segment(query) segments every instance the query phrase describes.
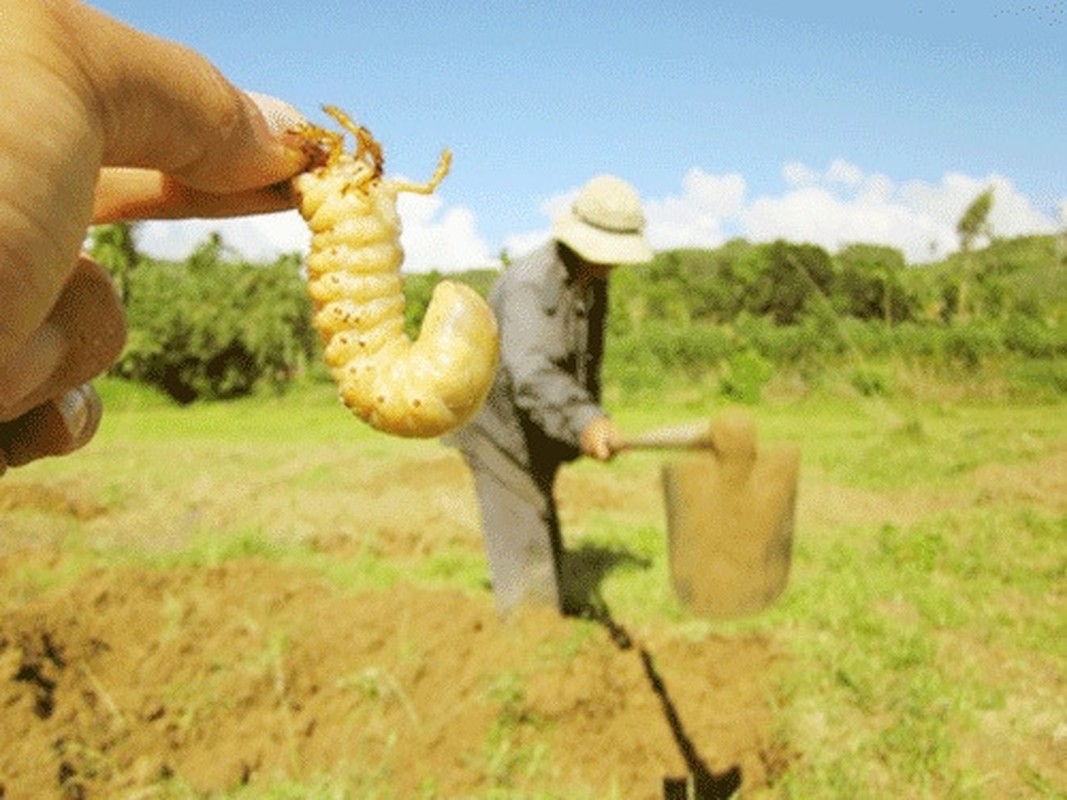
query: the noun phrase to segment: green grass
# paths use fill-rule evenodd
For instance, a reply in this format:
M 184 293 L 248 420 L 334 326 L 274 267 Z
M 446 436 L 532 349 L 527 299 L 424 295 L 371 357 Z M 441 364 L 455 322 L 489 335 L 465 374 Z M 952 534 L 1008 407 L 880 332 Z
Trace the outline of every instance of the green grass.
M 993 798 L 1007 787 L 1029 797 L 1065 797 L 1066 787 L 1028 754 L 1028 743 L 1051 737 L 1050 720 L 1067 720 L 1061 679 L 1067 670 L 1067 520 L 1056 500 L 1031 485 L 1046 478 L 1038 465 L 1065 447 L 1067 422 L 1064 403 L 1013 405 L 935 403 L 828 394 L 767 401 L 754 409 L 765 441 L 797 441 L 802 447 L 801 507 L 789 586 L 776 604 L 756 617 L 722 624 L 691 617 L 671 595 L 661 513 L 619 504 L 574 513 L 566 529 L 570 549 L 610 560 L 599 587 L 617 619 L 663 626 L 693 638 L 764 633 L 789 654 L 778 684 L 779 725 L 797 755 L 768 797 Z M 389 523 L 362 506 L 350 530 L 338 519 L 338 535 L 365 542 L 340 558 L 302 534 L 304 509 L 368 480 L 381 480 L 382 492 L 407 490 L 390 481 L 390 468 L 442 455 L 438 444 L 383 438 L 347 418 L 326 384 L 303 386 L 288 395 L 182 408 L 120 383 L 103 381 L 108 413 L 97 442 L 82 453 L 10 472 L 5 481 L 46 481 L 73 488 L 104 508 L 129 513 L 156 493 L 169 491 L 171 529 L 148 532 L 138 541 L 112 541 L 101 523 L 67 521 L 39 546 L 63 550 L 64 557 L 54 569 L 28 563 L 4 590 L 11 603 L 76 579 L 87 568 L 133 563 L 163 569 L 253 557 L 317 572 L 342 589 L 389 587 L 400 581 L 481 591 L 487 574 L 480 551 L 456 544 L 432 548 L 423 556 L 390 554 L 387 545 Z M 545 754 L 517 733 L 537 725 L 523 716 L 521 676 L 507 674 L 485 692 L 501 711 L 477 758 L 487 781 L 482 797 L 555 797 L 549 783 L 542 794 L 508 792 L 549 775 Z M 225 795 L 234 798 L 389 797 L 383 776 L 346 774 L 342 766 L 321 781 Z M 708 403 L 699 391 L 652 403 L 618 406 L 618 422 L 632 432 L 709 416 L 722 402 Z M 595 482 L 635 485 L 654 474 L 661 456 L 629 453 L 608 466 L 581 462 L 571 473 Z M 355 675 L 362 691 L 389 691 L 381 675 Z M 40 512 L 25 509 L 0 518 L 29 529 Z M 159 797 L 194 797 L 178 783 L 160 787 Z M 581 626 L 574 641 L 560 642 L 560 658 L 581 648 Z M 220 490 L 239 513 L 229 514 L 212 496 Z M 824 512 L 818 505 L 842 497 L 852 501 Z M 1060 675 L 1059 696 L 1049 692 L 1049 675 Z M 438 797 L 428 783 L 422 797 Z
M 690 619 L 663 593 L 664 569 L 615 572 L 605 581 L 604 594 L 624 613 L 671 619 L 694 634 L 762 631 L 786 643 L 793 660 L 782 678 L 781 721 L 801 755 L 770 797 L 996 797 L 998 786 L 1027 787 L 1034 797 L 1065 797 L 1067 789 L 1027 763 L 1026 752 L 1001 751 L 986 731 L 998 724 L 1019 738 L 1050 736 L 1039 721 L 1046 712 L 1031 695 L 1026 679 L 1067 672 L 1067 517 L 1048 506 L 1029 502 L 1025 482 L 1020 486 L 974 488 L 973 477 L 989 464 L 1010 472 L 1065 446 L 1067 419 L 1063 404 L 1023 406 L 894 405 L 877 400 L 851 404 L 825 396 L 786 406 L 767 405 L 756 410 L 764 436 L 803 444 L 802 492 L 840 486 L 874 498 L 887 497 L 886 517 L 799 521 L 790 586 L 776 605 L 756 618 L 723 624 Z M 641 549 L 642 529 L 600 525 L 591 538 L 607 545 L 627 540 L 632 549 Z M 970 761 L 972 748 L 994 756 L 988 764 Z M 638 408 L 630 417 L 646 424 L 655 415 Z M 1067 709 L 1062 695 L 1056 703 L 1060 721 Z

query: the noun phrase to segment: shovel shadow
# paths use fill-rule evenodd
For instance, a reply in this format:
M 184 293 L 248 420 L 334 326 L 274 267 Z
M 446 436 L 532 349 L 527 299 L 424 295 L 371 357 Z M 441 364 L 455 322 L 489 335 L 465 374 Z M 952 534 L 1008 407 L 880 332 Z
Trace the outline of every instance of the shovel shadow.
M 564 551 L 561 565 L 561 588 L 564 614 L 580 616 L 592 609 L 599 609 L 602 604 L 601 585 L 606 576 L 618 569 L 648 569 L 652 563 L 648 557 L 637 555 L 625 549 L 608 547 L 584 542 L 578 549 Z
M 665 776 L 663 783 L 664 800 L 727 800 L 734 797 L 742 783 L 741 767 L 735 764 L 722 773 L 713 773 L 700 754 L 684 725 L 677 708 L 649 650 L 635 641 L 626 628 L 615 620 L 601 592 L 601 582 L 614 569 L 639 567 L 645 570 L 651 566 L 650 559 L 638 556 L 625 550 L 585 544 L 577 550 L 565 553 L 562 565 L 564 613 L 589 619 L 603 626 L 612 641 L 621 652 L 636 649 L 651 688 L 660 700 L 663 713 L 686 765 L 688 774 L 680 777 Z

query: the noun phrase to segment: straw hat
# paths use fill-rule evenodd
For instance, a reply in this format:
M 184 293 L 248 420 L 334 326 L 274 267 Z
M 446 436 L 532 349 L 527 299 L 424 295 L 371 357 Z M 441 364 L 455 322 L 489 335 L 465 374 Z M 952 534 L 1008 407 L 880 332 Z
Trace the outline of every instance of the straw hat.
M 601 175 L 590 180 L 580 192 L 571 209 L 556 219 L 553 226 L 554 238 L 566 245 L 590 262 L 605 264 L 640 263 L 651 261 L 654 253 L 643 237 L 645 219 L 636 190 L 627 182 L 611 175 Z

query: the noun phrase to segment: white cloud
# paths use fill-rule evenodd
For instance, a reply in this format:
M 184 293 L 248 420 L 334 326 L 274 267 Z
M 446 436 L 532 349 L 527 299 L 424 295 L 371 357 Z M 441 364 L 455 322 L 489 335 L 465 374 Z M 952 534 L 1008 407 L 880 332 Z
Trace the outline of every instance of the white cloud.
M 798 242 L 808 242 L 820 245 L 833 252 L 852 241 L 886 244 L 903 249 L 910 261 L 930 252 L 930 241 L 936 241 L 939 250 L 950 244 L 944 237 L 954 231 L 952 224 L 946 229 L 933 218 L 919 214 L 915 210 L 876 193 L 866 193 L 858 197 L 844 198 L 825 185 L 794 190 L 780 196 L 766 196 L 757 199 L 742 212 L 742 226 L 746 237 L 754 241 L 768 241 L 780 238 Z
M 816 174 L 807 166 L 798 162 L 789 162 L 782 167 L 782 177 L 789 186 L 796 187 L 800 187 L 812 184 L 816 182 L 817 178 Z
M 222 236 L 224 243 L 251 261 L 269 261 L 284 253 L 307 252 L 310 236 L 306 226 L 295 210 L 271 214 L 222 219 L 194 219 L 170 221 L 149 221 L 141 223 L 138 228 L 138 249 L 156 258 L 179 260 L 185 258 L 214 231 Z
M 830 165 L 827 171 L 826 175 L 829 181 L 841 184 L 847 187 L 858 187 L 864 180 L 864 176 L 861 170 L 854 165 L 840 158 L 834 160 Z
M 725 228 L 744 208 L 746 185 L 744 178 L 738 174 L 714 176 L 694 167 L 683 177 L 681 195 L 649 199 L 644 203 L 647 221 L 646 237 L 655 249 L 679 247 L 717 247 L 728 238 Z
M 1051 232 L 1067 228 L 1067 196 L 1057 203 L 1056 219 L 1040 210 L 1005 177 L 995 173 L 981 178 L 949 172 L 936 182 L 912 180 L 899 183 L 881 173 L 869 173 L 840 157 L 821 170 L 796 161 L 782 166 L 782 191 L 752 195 L 744 177 L 735 173 L 715 175 L 694 166 L 681 178 L 677 191 L 644 199 L 648 239 L 657 250 L 679 247 L 716 247 L 735 235 L 759 242 L 781 239 L 819 244 L 832 252 L 851 242 L 881 243 L 901 249 L 910 262 L 922 262 L 957 250 L 956 222 L 978 194 L 992 185 L 995 197 L 989 220 L 995 235 L 1006 236 Z M 442 196 L 401 195 L 399 202 L 404 225 L 405 270 L 411 271 L 451 271 L 496 264 L 496 249 L 479 232 L 479 220 L 469 207 L 447 204 Z M 212 231 L 219 231 L 226 243 L 250 260 L 269 260 L 284 252 L 306 252 L 310 237 L 296 211 L 238 219 L 143 223 L 139 233 L 139 246 L 145 253 L 164 258 L 184 258 Z M 502 244 L 513 257 L 526 253 L 550 237 L 551 221 L 572 203 L 580 187 L 572 187 L 544 198 L 539 204 L 542 222 L 504 237 Z
M 823 172 L 797 161 L 782 166 L 785 191 L 748 198 L 746 180 L 739 174 L 712 175 L 695 166 L 682 179 L 678 193 L 644 199 L 647 221 L 646 236 L 656 250 L 684 247 L 716 247 L 735 235 L 760 243 L 780 239 L 818 244 L 833 252 L 852 242 L 885 244 L 900 249 L 911 263 L 927 261 L 958 250 L 957 221 L 974 198 L 991 185 L 994 189 L 994 203 L 989 220 L 995 234 L 1005 236 L 1051 232 L 1067 223 L 1067 198 L 1059 205 L 1060 223 L 1044 215 L 1004 177 L 994 174 L 981 179 L 949 172 L 937 184 L 914 180 L 899 185 L 882 173 L 868 173 L 844 159 L 835 159 Z M 550 236 L 550 225 L 510 235 L 504 245 L 513 256 L 528 252 Z M 548 221 L 572 203 L 578 189 L 568 189 L 541 202 L 540 209 Z
M 745 198 L 745 180 L 739 175 L 712 176 L 695 167 L 683 179 L 679 193 L 646 201 L 648 237 L 656 249 L 684 246 L 715 246 L 722 243 L 726 233 L 759 242 L 778 239 L 819 244 L 832 252 L 851 242 L 881 243 L 901 249 L 910 262 L 922 262 L 958 249 L 956 224 L 968 205 L 987 187 L 994 187 L 994 203 L 988 219 L 995 235 L 1006 236 L 1053 232 L 1059 223 L 1043 213 L 1005 177 L 993 174 L 980 179 L 950 172 L 937 183 L 913 181 L 898 185 L 882 173 L 868 173 L 844 159 L 836 159 L 822 172 L 798 161 L 783 165 L 784 192 Z M 1067 199 L 1060 206 L 1060 216 L 1067 222 Z
M 666 249 L 678 247 L 714 247 L 723 243 L 727 237 L 722 223 L 736 216 L 743 208 L 746 185 L 743 177 L 738 174 L 719 176 L 710 175 L 698 167 L 693 167 L 682 179 L 681 195 L 647 199 L 643 203 L 647 221 L 646 236 L 654 249 Z M 510 235 L 505 242 L 506 250 L 513 256 L 523 255 L 543 243 L 551 234 L 551 220 L 564 212 L 574 201 L 581 187 L 575 187 L 545 199 L 538 205 L 547 222 L 545 226 Z
M 284 253 L 307 253 L 311 235 L 297 212 L 287 211 L 273 214 L 225 219 L 203 219 L 145 222 L 138 228 L 138 246 L 141 251 L 154 257 L 179 260 L 185 258 L 213 232 L 218 232 L 226 245 L 251 261 L 269 261 Z M 405 270 L 415 272 L 437 269 L 444 272 L 489 265 L 495 262 L 485 241 L 478 234 L 474 214 L 463 206 L 445 207 L 441 197 L 401 194 L 397 202 L 404 224 L 401 243 L 405 251 Z
M 552 221 L 565 212 L 572 205 L 580 191 L 580 187 L 573 187 L 561 192 L 550 196 L 544 199 L 538 204 L 539 210 L 545 218 L 546 224 L 542 227 L 535 228 L 511 234 L 504 240 L 504 248 L 511 257 L 518 257 L 530 252 L 545 242 L 551 235 Z
M 510 258 L 518 257 L 531 252 L 545 242 L 551 234 L 551 227 L 545 227 L 544 229 L 532 230 L 510 235 L 505 239 L 504 248 Z
M 401 194 L 398 200 L 398 210 L 403 221 L 401 243 L 405 252 L 404 269 L 411 272 L 421 272 L 437 269 L 443 273 L 488 266 L 495 262 L 488 245 L 478 233 L 474 214 L 467 207 L 456 206 L 445 209 L 442 199 L 435 195 Z

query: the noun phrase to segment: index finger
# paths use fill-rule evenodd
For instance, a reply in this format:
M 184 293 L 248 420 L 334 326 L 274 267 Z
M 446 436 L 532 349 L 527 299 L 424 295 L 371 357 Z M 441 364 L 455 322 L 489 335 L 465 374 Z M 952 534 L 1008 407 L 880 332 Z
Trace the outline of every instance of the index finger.
M 211 192 L 230 192 L 266 186 L 292 176 L 302 168 L 307 158 L 298 147 L 290 147 L 274 132 L 253 97 L 232 85 L 204 56 L 182 45 L 136 30 L 88 6 L 78 5 L 70 8 L 71 21 L 82 34 L 72 54 L 88 80 L 91 105 L 103 126 L 103 165 L 151 168 L 173 176 L 193 188 Z
M 93 211 L 94 191 L 102 165 L 143 167 L 167 174 L 196 191 L 218 194 L 240 192 L 277 183 L 301 170 L 306 159 L 300 149 L 288 147 L 273 131 L 251 97 L 232 86 L 205 58 L 187 48 L 135 30 L 75 0 L 28 3 L 24 0 L 0 0 L 0 19 L 6 33 L 0 53 L 0 100 L 6 110 L 0 117 L 0 296 L 6 305 L 0 319 L 0 364 L 7 360 L 43 322 L 70 275 Z

